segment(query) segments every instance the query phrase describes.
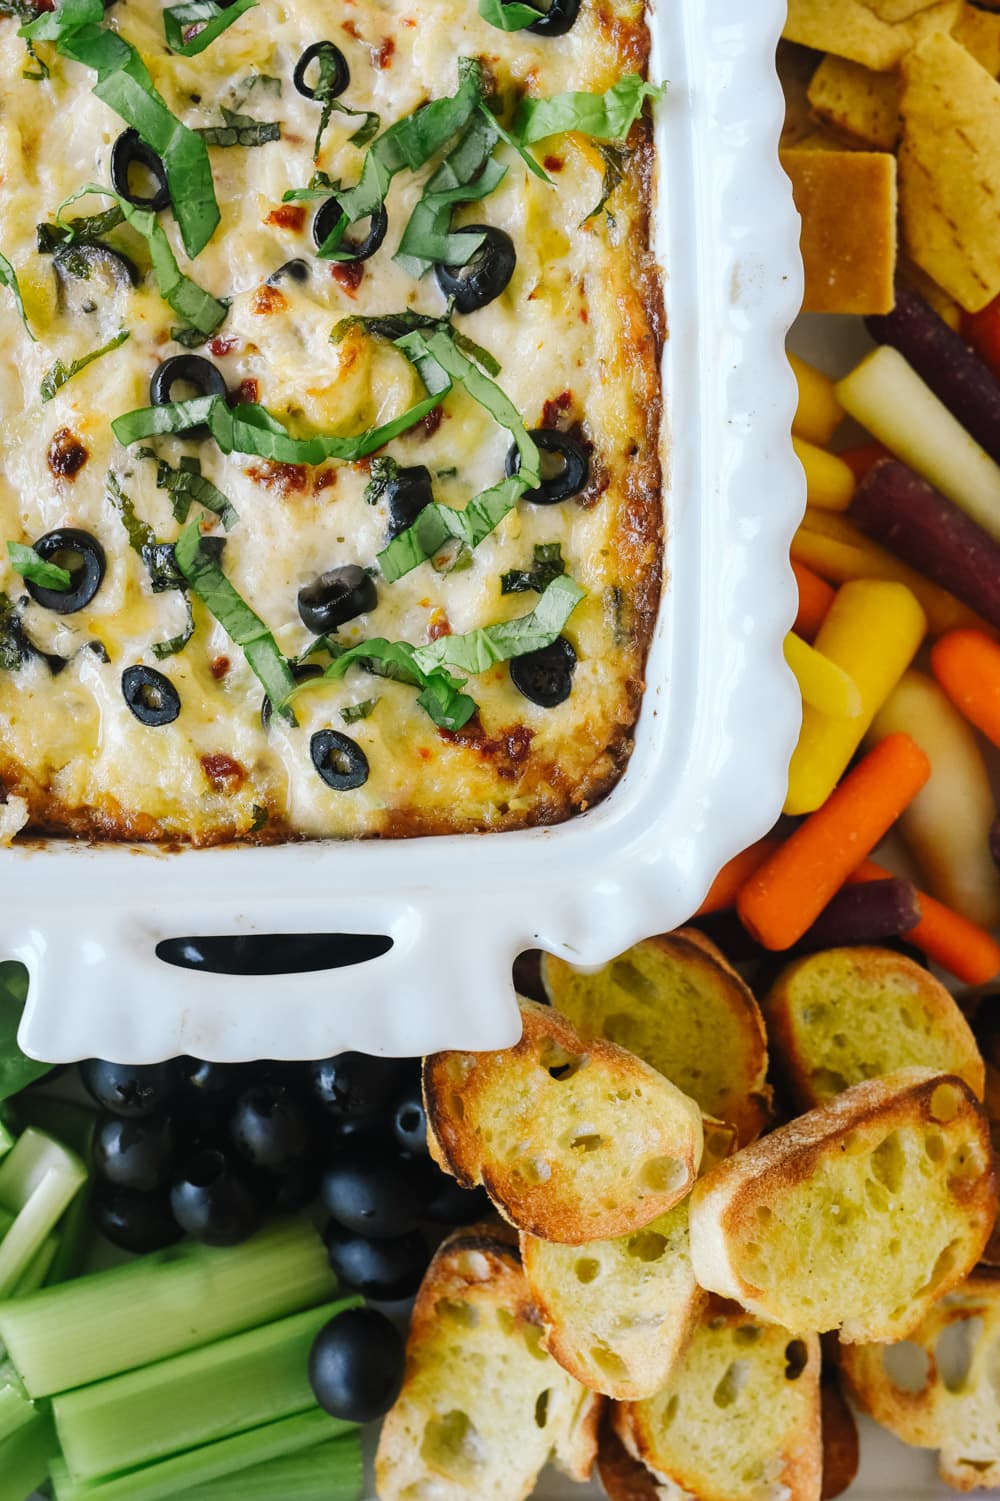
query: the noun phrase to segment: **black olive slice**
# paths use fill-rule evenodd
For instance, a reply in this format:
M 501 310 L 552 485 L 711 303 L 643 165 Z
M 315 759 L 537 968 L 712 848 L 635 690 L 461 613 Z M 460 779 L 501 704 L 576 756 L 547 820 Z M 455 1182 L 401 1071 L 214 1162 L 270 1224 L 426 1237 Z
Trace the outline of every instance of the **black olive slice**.
M 578 17 L 580 6 L 580 0 L 553 0 L 546 13 L 526 28 L 529 32 L 550 37 L 558 37 L 564 35 L 571 29 Z M 503 4 L 509 0 L 502 0 Z
M 81 242 L 55 252 L 52 263 L 56 275 L 60 307 L 72 315 L 79 313 L 89 314 L 98 311 L 101 305 L 138 283 L 138 270 L 129 258 L 104 244 Z
M 168 207 L 172 201 L 164 165 L 160 157 L 142 141 L 137 130 L 129 128 L 117 138 L 112 149 L 110 168 L 112 185 L 116 193 L 134 206 L 158 212 Z M 130 185 L 130 173 L 133 166 L 141 166 L 147 170 L 156 183 L 156 192 L 151 196 L 144 196 L 133 191 Z
M 294 679 L 297 683 L 324 676 L 324 670 L 318 663 L 300 663 L 291 665 L 290 670 Z M 269 730 L 273 715 L 273 706 L 269 696 L 265 695 L 262 701 L 260 714 L 261 724 L 265 731 Z
M 89 533 L 75 528 L 60 528 L 44 535 L 34 543 L 35 552 L 46 561 L 65 567 L 71 575 L 70 589 L 63 591 L 47 588 L 25 579 L 25 586 L 36 603 L 58 614 L 71 614 L 83 608 L 93 600 L 104 578 L 106 563 L 104 550 L 96 538 Z
M 297 257 L 285 263 L 274 271 L 266 280 L 266 284 L 270 286 L 276 286 L 283 280 L 287 278 L 297 283 L 302 284 L 309 280 L 310 270 L 308 263 L 304 260 Z
M 387 540 L 391 541 L 413 524 L 423 509 L 433 502 L 432 480 L 429 470 L 423 465 L 400 467 L 395 476 L 386 483 L 384 491 L 389 515 Z
M 525 492 L 522 498 L 535 504 L 547 505 L 559 503 L 579 493 L 586 486 L 589 475 L 589 458 L 583 446 L 569 434 L 553 429 L 533 429 L 529 435 L 544 455 L 549 454 L 564 462 L 555 472 L 546 475 L 543 467 L 542 480 L 539 487 Z M 520 452 L 513 444 L 506 457 L 506 474 L 511 477 L 520 470 Z
M 311 65 L 322 55 L 331 57 L 334 67 L 334 74 L 328 93 L 329 97 L 339 96 L 349 86 L 350 74 L 347 61 L 341 50 L 334 44 L 326 39 L 310 45 L 300 56 L 293 73 L 293 82 L 296 90 L 306 98 L 312 99 L 316 98 L 316 90 L 306 82 L 306 75 Z
M 318 636 L 334 631 L 342 624 L 374 609 L 379 601 L 374 580 L 360 566 L 351 564 L 334 568 L 324 573 L 298 591 L 297 600 L 298 611 L 304 625 Z
M 338 249 L 343 259 L 355 262 L 367 260 L 379 249 L 387 233 L 388 219 L 384 205 L 380 205 L 371 216 L 367 235 L 360 242 L 345 236 Z M 322 248 L 324 242 L 340 220 L 342 210 L 337 198 L 330 198 L 320 208 L 314 218 L 312 226 L 312 235 L 317 248 Z
M 180 697 L 173 683 L 163 674 L 142 664 L 126 668 L 122 675 L 122 691 L 129 709 L 139 722 L 150 727 L 159 727 L 173 722 L 179 715 L 181 706 Z
M 166 405 L 171 403 L 173 386 L 180 382 L 194 386 L 199 396 L 227 396 L 227 388 L 223 375 L 213 363 L 201 356 L 190 354 L 182 354 L 167 359 L 156 368 L 150 382 L 150 400 L 152 405 Z
M 349 737 L 339 732 L 327 729 L 316 733 L 311 737 L 310 748 L 312 761 L 322 780 L 334 790 L 352 790 L 363 785 L 368 779 L 370 769 L 366 755 L 359 745 Z
M 568 640 L 560 636 L 549 646 L 513 659 L 510 665 L 511 680 L 520 693 L 530 701 L 542 707 L 553 707 L 568 699 L 572 689 L 572 676 L 577 660 L 576 652 Z
M 511 237 L 503 230 L 493 225 L 464 225 L 457 234 L 485 234 L 484 242 L 464 266 L 452 266 L 440 263 L 435 266 L 435 276 L 442 292 L 452 303 L 458 313 L 467 314 L 486 306 L 502 293 L 510 281 L 516 265 L 516 250 Z

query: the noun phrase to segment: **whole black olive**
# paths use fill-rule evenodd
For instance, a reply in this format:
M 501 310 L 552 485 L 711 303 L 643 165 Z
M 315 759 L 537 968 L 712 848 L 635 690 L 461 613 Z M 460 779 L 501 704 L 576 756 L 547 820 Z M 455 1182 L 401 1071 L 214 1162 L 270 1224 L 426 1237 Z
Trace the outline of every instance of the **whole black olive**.
M 543 468 L 540 486 L 526 491 L 522 498 L 535 504 L 547 505 L 559 503 L 579 493 L 586 486 L 589 475 L 589 458 L 583 446 L 569 434 L 553 429 L 532 429 L 530 436 L 543 454 Z M 508 452 L 506 462 L 506 475 L 515 475 L 520 469 L 520 453 L 515 443 Z M 546 475 L 544 457 L 547 453 L 562 461 L 555 472 Z
M 181 1167 L 171 1189 L 171 1205 L 176 1220 L 187 1233 L 204 1244 L 222 1246 L 239 1244 L 250 1237 L 256 1227 L 258 1219 L 250 1188 L 241 1175 L 232 1169 L 225 1154 L 218 1149 L 206 1148 L 193 1153 Z
M 113 1115 L 124 1118 L 146 1117 L 158 1112 L 176 1093 L 178 1080 L 172 1063 L 144 1065 L 125 1065 L 98 1059 L 89 1059 L 80 1064 L 81 1081 L 96 1102 Z
M 376 608 L 378 601 L 376 585 L 370 575 L 358 565 L 351 564 L 332 568 L 299 590 L 297 598 L 298 611 L 304 625 L 317 635 L 333 632 L 341 625 Z
M 199 396 L 227 396 L 227 388 L 223 375 L 213 363 L 201 356 L 190 354 L 183 354 L 168 358 L 156 368 L 150 382 L 150 401 L 152 405 L 168 405 L 173 401 L 172 390 L 175 384 L 181 382 L 194 386 Z
M 398 1143 L 403 1150 L 419 1156 L 428 1154 L 427 1133 L 427 1122 L 419 1080 L 415 1085 L 410 1087 L 397 1099 L 393 1115 L 393 1130 Z
M 93 1163 L 97 1175 L 104 1180 L 124 1188 L 145 1192 L 163 1187 L 168 1182 L 175 1145 L 175 1134 L 172 1120 L 167 1116 L 152 1116 L 136 1120 L 129 1120 L 106 1114 L 97 1120 L 93 1142 Z
M 326 97 L 336 97 L 345 91 L 350 81 L 350 74 L 347 60 L 339 48 L 327 39 L 310 45 L 301 55 L 293 70 L 293 82 L 297 91 L 305 97 L 311 99 L 316 98 L 316 90 L 306 82 L 306 76 L 311 64 L 323 56 L 329 57 L 333 65 L 333 74 L 326 92 Z
M 395 476 L 386 483 L 384 490 L 389 516 L 387 540 L 392 540 L 413 524 L 423 509 L 433 502 L 432 480 L 429 470 L 423 465 L 400 467 Z
M 339 732 L 327 729 L 315 733 L 311 738 L 310 751 L 314 766 L 323 781 L 334 790 L 353 790 L 363 785 L 368 779 L 370 768 L 366 755 L 359 745 L 349 737 Z
M 166 726 L 176 720 L 181 710 L 180 697 L 173 683 L 163 674 L 142 664 L 126 668 L 122 675 L 122 689 L 127 705 L 136 719 L 145 726 L 152 727 Z
M 142 1254 L 166 1248 L 181 1239 L 183 1231 L 174 1218 L 168 1194 L 163 1190 L 146 1193 L 120 1187 L 114 1184 L 98 1182 L 94 1186 L 91 1201 L 91 1214 L 97 1228 L 106 1239 L 116 1246 L 130 1252 Z
M 283 280 L 287 278 L 302 285 L 308 280 L 311 273 L 307 262 L 299 258 L 293 258 L 275 270 L 266 280 L 266 284 L 270 286 L 276 286 Z
M 332 1117 L 339 1120 L 368 1120 L 388 1109 L 399 1084 L 399 1061 L 356 1052 L 344 1052 L 332 1058 L 313 1062 L 309 1065 L 313 1095 Z
M 25 580 L 25 587 L 36 603 L 58 614 L 71 614 L 83 608 L 93 600 L 104 578 L 106 566 L 104 550 L 98 540 L 88 532 L 75 528 L 59 528 L 42 536 L 33 545 L 38 555 L 46 561 L 65 566 L 71 575 L 70 587 L 66 591 L 53 589 Z
M 502 293 L 510 281 L 516 265 L 516 250 L 511 237 L 501 228 L 479 224 L 463 226 L 457 233 L 465 235 L 482 234 L 485 240 L 464 266 L 453 266 L 441 263 L 435 265 L 435 276 L 442 293 L 450 300 L 458 313 L 467 314 L 486 306 Z
M 553 0 L 545 14 L 526 28 L 529 32 L 550 37 L 558 37 L 564 35 L 572 28 L 579 14 L 580 0 Z M 502 0 L 503 4 L 509 0 Z
M 331 1162 L 322 1180 L 321 1197 L 328 1212 L 343 1226 L 357 1233 L 376 1238 L 392 1238 L 408 1232 L 424 1215 L 437 1184 L 430 1163 L 376 1142 L 361 1142 L 351 1155 Z
M 106 306 L 118 295 L 138 284 L 138 270 L 129 258 L 104 244 L 83 242 L 65 247 L 54 254 L 52 264 L 56 276 L 60 308 L 72 316 L 93 313 Z
M 298 1159 L 282 1174 L 258 1173 L 254 1179 L 254 1189 L 257 1200 L 266 1210 L 268 1215 L 281 1216 L 297 1212 L 311 1204 L 317 1198 L 323 1167 L 317 1158 L 307 1156 Z
M 381 245 L 387 232 L 388 223 L 387 210 L 381 204 L 370 217 L 368 233 L 360 240 L 354 240 L 345 235 L 339 245 L 337 258 L 341 261 L 361 262 L 373 256 Z M 313 220 L 312 233 L 315 244 L 320 249 L 341 218 L 342 210 L 337 198 L 330 198 L 320 208 Z
M 365 1423 L 381 1417 L 393 1405 L 402 1387 L 405 1364 L 405 1351 L 402 1336 L 384 1315 L 371 1308 L 354 1308 L 343 1311 L 320 1330 L 312 1347 L 309 1365 L 310 1382 L 317 1402 L 326 1412 L 346 1422 Z
M 511 680 L 520 693 L 530 701 L 542 707 L 554 707 L 568 698 L 572 690 L 572 676 L 577 660 L 576 652 L 569 641 L 560 636 L 548 646 L 512 659 L 510 666 Z
M 262 1082 L 244 1091 L 236 1102 L 230 1121 L 230 1138 L 240 1155 L 254 1167 L 277 1173 L 285 1172 L 296 1160 L 304 1155 L 309 1145 L 309 1129 L 305 1112 L 290 1090 L 281 1083 Z
M 373 1240 L 344 1229 L 332 1220 L 324 1233 L 329 1262 L 340 1283 L 373 1299 L 394 1300 L 410 1297 L 416 1292 L 430 1259 L 430 1252 L 423 1236 L 417 1229 L 394 1239 Z
M 324 676 L 324 669 L 316 663 L 299 663 L 291 665 L 292 676 L 297 683 Z M 269 696 L 265 695 L 262 701 L 260 715 L 262 727 L 267 731 L 270 726 L 273 715 L 273 707 Z
M 239 1086 L 242 1076 L 234 1066 L 216 1063 L 185 1056 L 176 1060 L 176 1073 L 180 1087 L 192 1093 L 196 1099 L 208 1102 L 222 1101 Z
M 164 165 L 159 156 L 142 141 L 137 130 L 129 128 L 117 138 L 112 149 L 110 169 L 113 188 L 118 195 L 136 207 L 157 212 L 171 205 L 171 197 Z M 144 196 L 133 191 L 130 184 L 130 177 L 133 166 L 142 167 L 153 177 L 157 188 L 152 196 Z

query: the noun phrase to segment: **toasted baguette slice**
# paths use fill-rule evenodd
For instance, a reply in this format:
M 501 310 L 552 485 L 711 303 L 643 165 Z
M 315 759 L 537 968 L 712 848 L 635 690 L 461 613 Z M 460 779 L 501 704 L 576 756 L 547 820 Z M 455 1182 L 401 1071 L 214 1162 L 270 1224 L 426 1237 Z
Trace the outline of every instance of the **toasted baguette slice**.
M 820 1349 L 816 1335 L 796 1338 L 775 1325 L 764 1324 L 734 1305 L 714 1303 L 706 1309 L 669 1381 L 653 1398 L 616 1407 L 613 1424 L 626 1447 L 667 1489 L 668 1496 L 693 1495 L 700 1501 L 819 1501 L 821 1484 Z
M 864 1410 L 908 1444 L 940 1450 L 939 1463 L 943 1479 L 958 1490 L 1000 1486 L 1000 1408 L 998 1404 L 996 1352 L 1000 1336 L 1000 1274 L 978 1271 L 959 1288 L 933 1307 L 917 1328 L 909 1332 L 906 1345 L 858 1345 L 842 1350 L 842 1369 L 854 1396 Z
M 694 1188 L 691 1206 L 691 1250 L 696 1277 L 705 1289 L 736 1299 L 753 1312 L 796 1332 L 840 1328 L 843 1342 L 899 1339 L 919 1323 L 931 1303 L 965 1278 L 987 1242 L 996 1212 L 997 1196 L 988 1126 L 983 1110 L 964 1080 L 922 1069 L 905 1069 L 881 1079 L 859 1084 L 720 1164 Z
M 797 960 L 783 969 L 762 1003 L 775 1060 L 801 1110 L 824 1103 L 849 1086 L 909 1066 L 923 1066 L 962 1077 L 980 1100 L 984 1093 L 984 1064 L 971 1029 L 949 992 L 927 970 L 905 956 L 884 948 L 859 947 L 828 950 Z
M 383 1424 L 376 1459 L 376 1486 L 383 1501 L 524 1501 L 550 1456 L 574 1479 L 586 1481 L 595 1458 L 601 1399 L 579 1385 L 546 1354 L 522 1270 L 515 1235 L 507 1227 L 477 1226 L 458 1232 L 444 1242 L 431 1263 L 415 1303 L 407 1346 L 406 1374 L 401 1394 Z
M 544 954 L 541 977 L 552 1004 L 567 1017 L 584 1039 L 603 1037 L 635 1053 L 698 1102 L 704 1112 L 734 1125 L 741 1145 L 755 1139 L 768 1121 L 771 1093 L 766 1081 L 768 1057 L 763 1019 L 751 991 L 713 943 L 691 928 L 641 942 L 597 972 L 581 973 L 562 960 Z
M 515 1048 L 489 1053 L 445 1052 L 425 1058 L 423 1075 L 430 1150 L 437 1161 L 467 1187 L 482 1183 L 503 1215 L 520 1230 L 545 1239 L 571 1245 L 633 1233 L 663 1214 L 691 1190 L 704 1146 L 702 1120 L 697 1105 L 648 1065 L 612 1043 L 597 1039 L 585 1044 L 567 1020 L 551 1008 L 522 1000 L 523 1036 Z

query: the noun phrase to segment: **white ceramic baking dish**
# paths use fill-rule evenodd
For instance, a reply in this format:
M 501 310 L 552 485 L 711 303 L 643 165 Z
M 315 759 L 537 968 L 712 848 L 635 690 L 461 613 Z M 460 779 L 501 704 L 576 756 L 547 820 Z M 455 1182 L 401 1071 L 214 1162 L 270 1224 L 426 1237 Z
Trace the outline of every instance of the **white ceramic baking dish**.
M 772 59 L 784 12 L 782 0 L 672 0 L 655 13 L 655 74 L 670 84 L 658 121 L 660 190 L 657 223 L 670 331 L 664 371 L 669 422 L 668 579 L 649 663 L 647 696 L 628 773 L 604 804 L 563 826 L 514 834 L 161 853 L 150 848 L 80 847 L 66 842 L 0 851 L 0 953 L 26 963 L 32 986 L 20 1040 L 28 1053 L 61 1063 L 90 1055 L 138 1063 L 183 1052 L 214 1060 L 326 1056 L 348 1047 L 386 1055 L 510 1045 L 520 1030 L 510 977 L 513 956 L 534 945 L 587 965 L 602 963 L 644 935 L 675 926 L 694 910 L 722 862 L 767 829 L 780 808 L 800 711 L 797 690 L 783 662 L 781 644 L 795 611 L 787 545 L 804 505 L 803 480 L 788 441 L 795 387 L 783 354 L 784 336 L 801 300 L 796 214 L 775 152 L 782 106 Z M 392 949 L 361 964 L 317 973 L 247 978 L 182 971 L 157 960 L 157 942 L 174 936 L 297 932 L 388 935 Z

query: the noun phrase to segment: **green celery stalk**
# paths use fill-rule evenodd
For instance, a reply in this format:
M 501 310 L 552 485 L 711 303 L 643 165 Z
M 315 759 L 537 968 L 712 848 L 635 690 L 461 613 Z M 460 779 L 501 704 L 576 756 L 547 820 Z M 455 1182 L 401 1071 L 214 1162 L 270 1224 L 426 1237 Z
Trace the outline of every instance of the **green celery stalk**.
M 0 1338 L 32 1398 L 48 1396 L 119 1374 L 313 1306 L 334 1296 L 337 1285 L 320 1238 L 308 1220 L 293 1220 L 271 1224 L 240 1247 L 226 1250 L 179 1246 L 0 1306 Z
M 45 1240 L 7 1295 L 11 1298 L 18 1298 L 32 1294 L 46 1283 L 59 1248 L 59 1241 L 56 1235 L 50 1235 Z
M 30 1128 L 22 1134 L 14 1148 L 0 1161 L 0 1206 L 17 1216 L 0 1244 L 0 1299 L 9 1297 L 25 1275 L 74 1197 L 86 1180 L 86 1170 L 80 1159 L 44 1133 Z
M 198 1485 L 182 1493 L 184 1501 L 357 1501 L 362 1494 L 363 1468 L 360 1435 L 355 1431 L 311 1448 L 264 1462 L 234 1474 Z
M 0 1243 L 2 1241 L 14 1223 L 15 1215 L 0 1207 Z
M 56 1253 L 44 1278 L 44 1286 L 50 1286 L 65 1283 L 81 1275 L 84 1270 L 89 1252 L 94 1240 L 94 1227 L 91 1212 L 92 1186 L 89 1181 L 73 1201 L 59 1228 Z
M 315 1446 L 352 1428 L 317 1408 L 169 1458 L 139 1470 L 122 1473 L 105 1480 L 89 1483 L 72 1478 L 64 1461 L 55 1461 L 50 1470 L 56 1501 L 166 1501 L 179 1493 L 186 1494 L 194 1486 L 240 1472 L 251 1466 Z
M 310 1409 L 316 1404 L 309 1380 L 309 1351 L 318 1332 L 328 1320 L 348 1307 L 361 1306 L 362 1299 L 355 1297 L 313 1309 L 173 1358 L 55 1398 L 52 1410 L 64 1459 L 75 1479 L 89 1480 L 153 1464 L 159 1460 Z
M 0 1157 L 6 1156 L 15 1144 L 16 1139 L 3 1121 L 0 1121 Z
M 31 1420 L 35 1412 L 34 1406 L 28 1397 L 10 1362 L 4 1362 L 0 1367 L 0 1449 L 5 1440 Z
M 51 1420 L 47 1415 L 35 1412 L 29 1421 L 16 1430 L 10 1437 L 0 1441 L 0 1501 L 25 1501 L 47 1478 L 58 1451 Z

